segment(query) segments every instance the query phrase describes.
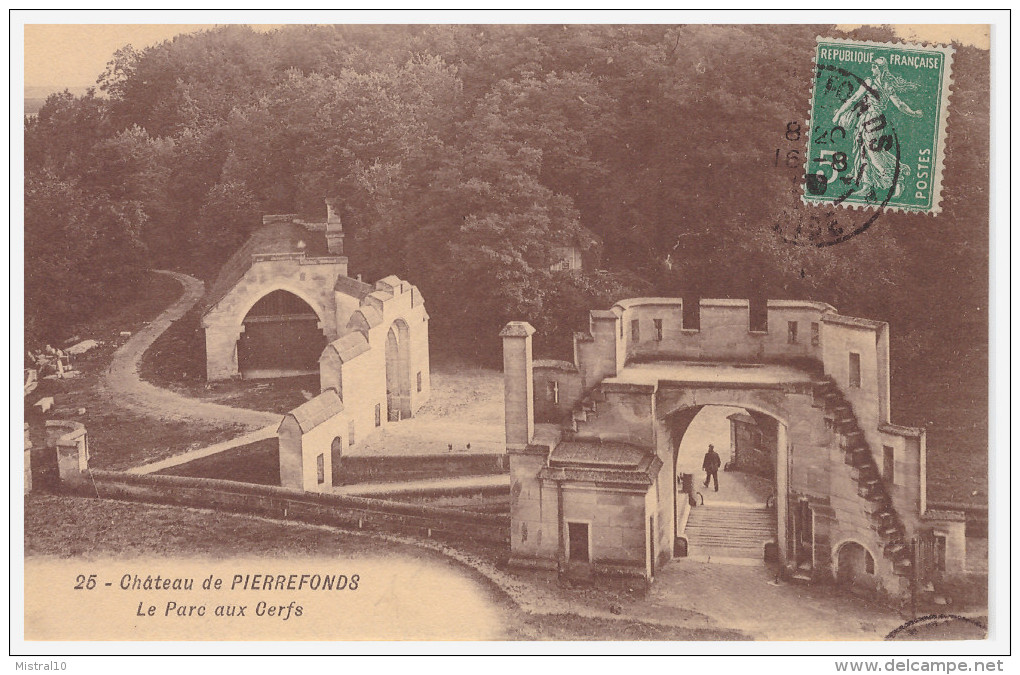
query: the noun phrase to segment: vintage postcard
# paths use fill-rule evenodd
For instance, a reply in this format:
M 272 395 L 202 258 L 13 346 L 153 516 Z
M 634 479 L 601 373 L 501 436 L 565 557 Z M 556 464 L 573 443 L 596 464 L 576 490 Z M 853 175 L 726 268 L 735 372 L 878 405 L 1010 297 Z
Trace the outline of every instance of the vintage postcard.
M 23 237 L 23 334 L 24 414 L 14 437 L 25 451 L 12 470 L 15 558 L 12 655 L 117 653 L 126 642 L 138 653 L 175 653 L 179 641 L 204 654 L 246 640 L 245 654 L 342 652 L 393 653 L 393 643 L 435 641 L 430 653 L 528 650 L 548 641 L 612 643 L 616 652 L 720 654 L 840 654 L 851 641 L 921 640 L 880 654 L 933 654 L 931 640 L 976 657 L 1000 650 L 1009 609 L 989 610 L 990 589 L 1009 587 L 1008 568 L 996 563 L 996 490 L 1007 489 L 1005 465 L 989 454 L 990 286 L 992 101 L 1007 91 L 992 71 L 996 35 L 985 16 L 946 25 L 636 22 L 494 23 L 483 15 L 413 24 L 324 15 L 313 21 L 126 25 L 125 17 L 65 24 L 46 13 L 22 16 L 24 111 L 13 113 L 25 167 L 11 227 Z

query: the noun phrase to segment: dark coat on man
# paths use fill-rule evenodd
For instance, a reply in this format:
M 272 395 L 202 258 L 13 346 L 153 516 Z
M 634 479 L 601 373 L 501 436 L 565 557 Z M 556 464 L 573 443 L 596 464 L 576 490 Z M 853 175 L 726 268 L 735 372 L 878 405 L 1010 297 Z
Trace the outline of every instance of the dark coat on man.
M 702 467 L 706 472 L 713 473 L 717 471 L 721 465 L 721 459 L 718 453 L 711 447 L 705 454 Z

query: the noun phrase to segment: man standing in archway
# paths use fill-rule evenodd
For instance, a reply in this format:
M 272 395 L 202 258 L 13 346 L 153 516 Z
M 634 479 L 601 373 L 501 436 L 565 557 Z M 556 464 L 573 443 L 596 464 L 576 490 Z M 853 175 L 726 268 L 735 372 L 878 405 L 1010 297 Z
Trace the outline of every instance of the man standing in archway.
M 718 470 L 721 464 L 720 456 L 714 451 L 714 446 L 710 444 L 703 460 L 703 468 L 706 472 L 706 476 L 704 486 L 708 487 L 710 480 L 714 480 L 714 489 L 718 492 Z

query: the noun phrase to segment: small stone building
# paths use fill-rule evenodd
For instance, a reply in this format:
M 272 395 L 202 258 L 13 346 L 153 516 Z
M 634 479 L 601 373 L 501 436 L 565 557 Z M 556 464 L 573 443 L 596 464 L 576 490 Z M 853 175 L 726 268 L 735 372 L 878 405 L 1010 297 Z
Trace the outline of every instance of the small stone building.
M 298 487 L 310 492 L 330 492 L 333 485 L 340 483 L 339 476 L 345 444 L 353 440 L 345 432 L 349 423 L 343 403 L 335 390 L 327 389 L 318 396 L 308 401 L 284 416 L 278 431 L 281 483 L 285 487 Z
M 428 317 L 422 296 L 413 284 L 392 275 L 370 284 L 348 276 L 348 259 L 344 254 L 344 232 L 332 202 L 328 199 L 326 221 L 306 221 L 293 214 L 264 216 L 262 225 L 224 266 L 206 296 L 202 319 L 206 340 L 207 378 L 212 381 L 238 377 L 249 379 L 319 374 L 321 396 L 291 412 L 281 427 L 281 475 L 284 486 L 315 491 L 321 489 L 317 471 L 309 470 L 309 463 L 322 454 L 328 477 L 331 455 L 329 445 L 338 436 L 346 447 L 384 424 L 410 418 L 429 398 L 431 385 L 428 340 Z M 325 423 L 331 437 L 323 450 L 316 440 L 306 438 L 296 446 L 303 455 L 299 458 L 284 451 L 284 435 L 289 439 L 296 433 L 291 422 L 305 435 Z
M 601 259 L 602 247 L 601 239 L 585 227 L 578 227 L 575 231 L 569 234 L 563 234 L 554 243 L 553 249 L 554 261 L 550 269 L 554 271 L 563 271 L 589 269 L 593 269 L 597 267 Z

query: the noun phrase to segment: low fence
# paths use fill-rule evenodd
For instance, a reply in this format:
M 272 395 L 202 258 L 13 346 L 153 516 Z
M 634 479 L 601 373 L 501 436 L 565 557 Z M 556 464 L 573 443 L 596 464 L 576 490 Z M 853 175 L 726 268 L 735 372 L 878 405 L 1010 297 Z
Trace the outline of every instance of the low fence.
M 309 493 L 287 488 L 249 484 L 213 479 L 158 475 L 141 475 L 93 470 L 92 475 L 99 497 L 205 508 L 340 527 L 353 530 L 390 532 L 455 541 L 469 540 L 505 546 L 509 544 L 510 521 L 507 515 L 479 513 L 408 503 L 393 502 L 370 498 Z

